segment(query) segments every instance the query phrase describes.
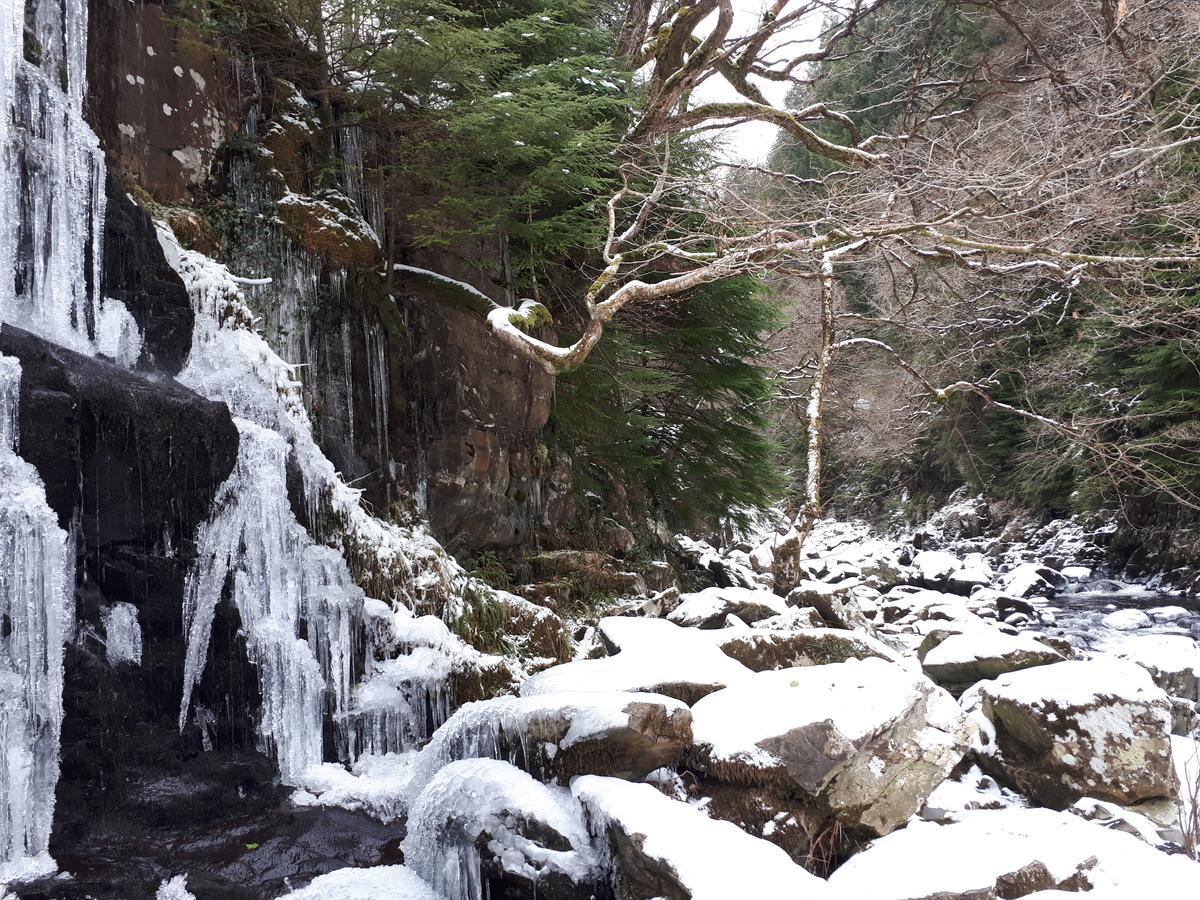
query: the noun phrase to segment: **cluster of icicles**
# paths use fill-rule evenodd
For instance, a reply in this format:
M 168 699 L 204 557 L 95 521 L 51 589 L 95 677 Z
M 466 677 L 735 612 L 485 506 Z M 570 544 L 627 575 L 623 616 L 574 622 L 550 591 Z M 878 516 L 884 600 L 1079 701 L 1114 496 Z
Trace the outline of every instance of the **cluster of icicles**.
M 0 4 L 0 274 L 0 323 L 13 323 L 80 352 L 101 352 L 129 363 L 136 358 L 141 343 L 129 312 L 118 302 L 102 303 L 98 295 L 103 218 L 104 166 L 97 139 L 82 117 L 86 55 L 86 0 L 6 0 Z M 0 881 L 52 868 L 48 848 L 59 768 L 58 751 L 62 719 L 63 645 L 73 627 L 74 552 L 47 500 L 37 471 L 20 457 L 18 428 L 21 369 L 18 361 L 0 356 L 0 622 L 0 877 Z M 36 60 L 25 59 L 27 38 Z
M 323 724 L 334 721 L 340 759 L 399 752 L 428 736 L 450 710 L 443 674 L 413 670 L 411 678 L 358 709 L 353 695 L 355 660 L 366 654 L 366 679 L 375 671 L 362 626 L 363 599 L 339 551 L 315 542 L 289 507 L 287 485 L 289 459 L 302 471 L 309 510 L 329 509 L 402 551 L 403 539 L 368 517 L 314 442 L 293 371 L 258 334 L 240 327 L 228 315 L 230 306 L 245 305 L 241 285 L 222 265 L 179 248 L 165 228 L 162 247 L 188 287 L 197 314 L 192 354 L 179 380 L 203 396 L 229 404 L 240 436 L 238 460 L 197 537 L 199 561 L 187 579 L 184 612 L 187 650 L 179 726 L 193 717 L 205 738 L 213 715 L 192 702 L 202 675 L 216 606 L 227 595 L 237 608 L 261 685 L 260 747 L 275 757 L 284 781 L 294 784 L 304 770 L 323 761 Z M 0 272 L 14 274 L 0 279 L 0 326 L 18 326 L 69 349 L 133 367 L 141 355 L 142 337 L 129 310 L 100 293 L 106 171 L 97 137 L 81 115 L 86 85 L 87 0 L 3 0 L 0 4 Z M 37 471 L 17 454 L 21 365 L 0 355 L 0 642 L 0 883 L 54 868 L 48 853 L 62 728 L 63 646 L 74 629 L 74 550 L 48 503 Z M 104 612 L 110 661 L 137 664 L 143 641 L 135 606 L 118 602 Z M 315 280 L 291 279 L 284 291 Z

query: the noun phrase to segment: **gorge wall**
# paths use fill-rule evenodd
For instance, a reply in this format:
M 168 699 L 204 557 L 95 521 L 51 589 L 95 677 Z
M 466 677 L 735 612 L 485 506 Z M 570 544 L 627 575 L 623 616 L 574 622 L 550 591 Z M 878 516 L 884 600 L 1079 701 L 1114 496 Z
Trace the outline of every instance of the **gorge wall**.
M 406 645 L 389 635 L 391 607 L 364 594 L 437 615 L 468 601 L 505 604 L 536 632 L 558 641 L 550 613 L 471 581 L 425 526 L 455 551 L 531 547 L 570 517 L 569 475 L 539 467 L 539 436 L 549 414 L 553 382 L 489 342 L 477 318 L 411 286 L 388 289 L 371 220 L 377 217 L 353 126 L 322 132 L 314 103 L 245 53 L 206 45 L 181 7 L 138 0 L 25 0 L 0 10 L 0 265 L 16 276 L 0 284 L 0 757 L 0 880 L 69 865 L 79 876 L 70 887 L 31 888 L 21 896 L 128 896 L 171 876 L 162 859 L 206 855 L 213 823 L 245 831 L 246 864 L 263 870 L 196 876 L 210 896 L 253 897 L 360 856 L 375 862 L 394 833 L 332 810 L 261 816 L 279 801 L 279 786 L 314 764 L 401 749 L 444 718 L 449 672 L 435 664 L 364 709 L 350 693 Z M 484 243 L 427 262 L 495 291 L 481 273 L 500 266 L 499 245 Z M 337 183 L 316 184 L 317 150 L 344 163 Z M 281 844 L 306 844 L 304 872 L 277 867 Z M 257 152 L 236 143 L 237 134 L 256 138 Z

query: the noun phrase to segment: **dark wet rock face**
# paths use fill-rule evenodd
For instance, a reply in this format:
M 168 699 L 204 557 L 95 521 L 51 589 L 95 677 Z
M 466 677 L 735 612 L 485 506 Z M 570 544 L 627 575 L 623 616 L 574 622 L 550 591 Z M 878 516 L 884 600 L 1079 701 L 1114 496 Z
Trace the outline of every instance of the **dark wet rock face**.
M 255 900 L 277 896 L 322 874 L 347 866 L 389 865 L 402 861 L 398 845 L 404 836 L 403 825 L 384 825 L 362 814 L 335 809 L 301 808 L 265 804 L 266 794 L 238 795 L 239 778 L 256 786 L 272 767 L 268 760 L 211 754 L 197 759 L 205 771 L 145 780 L 138 785 L 145 791 L 141 804 L 112 810 L 109 823 L 81 840 L 50 847 L 62 870 L 72 872 L 72 878 L 48 878 L 21 886 L 15 895 L 23 900 L 130 900 L 153 897 L 162 880 L 187 872 L 189 891 L 202 900 Z M 153 828 L 140 818 L 153 806 L 165 821 Z M 194 802 L 187 815 L 166 816 L 189 796 Z
M 102 295 L 121 301 L 135 318 L 143 338 L 141 367 L 176 375 L 183 369 L 190 348 L 194 315 L 186 289 L 165 258 L 151 219 L 125 192 L 110 173 L 106 183 L 107 199 L 104 228 L 104 265 L 101 284 Z
M 81 557 L 86 561 L 87 573 L 103 588 L 110 584 L 122 595 L 113 598 L 138 605 L 141 599 L 159 599 L 160 578 L 181 566 L 174 549 L 194 537 L 196 526 L 208 515 L 213 495 L 232 469 L 238 446 L 237 434 L 225 404 L 207 401 L 167 377 L 135 374 L 104 361 L 83 356 L 6 325 L 0 329 L 0 353 L 18 358 L 22 368 L 19 427 L 21 455 L 36 467 L 46 485 L 47 499 L 65 529 L 78 520 Z

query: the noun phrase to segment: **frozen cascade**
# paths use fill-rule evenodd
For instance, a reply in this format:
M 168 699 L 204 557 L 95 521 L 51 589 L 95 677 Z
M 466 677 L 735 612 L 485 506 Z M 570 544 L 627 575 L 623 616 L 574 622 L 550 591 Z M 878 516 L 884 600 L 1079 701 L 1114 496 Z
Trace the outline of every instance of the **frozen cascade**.
M 79 0 L 6 0 L 0 13 L 0 176 L 0 271 L 15 272 L 15 278 L 0 279 L 0 320 L 29 330 L 66 347 L 90 355 L 103 354 L 131 367 L 140 355 L 142 339 L 134 319 L 122 303 L 99 296 L 105 201 L 105 163 L 96 135 L 83 119 L 82 109 L 86 83 L 87 1 Z M 22 24 L 28 22 L 40 51 L 40 66 L 24 58 Z
M 408 573 L 414 590 L 446 591 L 464 575 L 426 531 L 399 528 L 370 516 L 360 505 L 357 492 L 345 485 L 315 442 L 295 368 L 282 360 L 262 336 L 249 329 L 255 318 L 246 305 L 243 284 L 226 267 L 198 253 L 181 248 L 167 227 L 160 226 L 160 239 L 167 257 L 182 277 L 197 311 L 191 356 L 179 380 L 206 397 L 228 404 L 240 433 L 239 461 L 214 503 L 214 513 L 198 535 L 200 562 L 189 577 L 184 609 L 188 651 L 179 724 L 186 723 L 193 691 L 203 672 L 213 616 L 227 582 L 244 627 L 265 697 L 260 739 L 275 755 L 285 779 L 296 780 L 306 767 L 322 762 L 322 718 L 327 713 L 338 726 L 339 758 L 355 760 L 366 750 L 406 747 L 424 738 L 449 714 L 446 692 L 427 701 L 426 695 L 386 688 L 384 678 L 396 662 L 378 664 L 380 679 L 365 689 L 366 707 L 355 709 L 351 702 L 354 659 L 361 654 L 363 596 L 339 551 L 316 542 L 294 514 L 287 497 L 287 465 L 292 460 L 300 470 L 308 522 L 338 520 L 347 540 L 371 548 L 377 565 Z
M 8 624 L 0 640 L 0 885 L 13 876 L 54 869 L 47 853 L 59 770 L 59 740 L 62 720 L 63 646 L 71 626 L 74 554 L 66 533 L 58 527 L 57 517 L 46 503 L 44 486 L 36 470 L 17 455 L 16 409 L 21 371 L 18 361 L 0 355 L 0 618 Z
M 322 761 L 322 725 L 326 709 L 335 716 L 345 712 L 352 672 L 354 620 L 361 616 L 362 596 L 337 552 L 314 543 L 290 510 L 286 484 L 287 442 L 279 434 L 244 419 L 235 419 L 240 437 L 238 462 L 214 502 L 215 515 L 201 527 L 197 541 L 199 562 L 189 575 L 185 594 L 184 619 L 187 647 L 180 726 L 186 723 L 192 693 L 203 672 L 215 610 L 227 582 L 247 637 L 248 656 L 258 671 L 264 700 L 259 734 L 263 749 L 274 754 L 285 782 Z

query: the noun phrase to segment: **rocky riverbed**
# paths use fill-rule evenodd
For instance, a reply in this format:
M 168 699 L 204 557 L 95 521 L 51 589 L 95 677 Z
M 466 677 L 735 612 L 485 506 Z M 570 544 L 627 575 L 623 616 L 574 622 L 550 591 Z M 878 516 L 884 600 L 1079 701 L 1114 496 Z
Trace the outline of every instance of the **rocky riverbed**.
M 684 579 L 711 585 L 684 593 L 676 588 L 624 597 L 572 625 L 578 638 L 570 661 L 510 660 L 511 694 L 435 709 L 448 673 L 483 672 L 499 660 L 473 651 L 434 618 L 374 607 L 372 631 L 400 651 L 373 687 L 424 699 L 432 727 L 399 752 L 363 753 L 352 766 L 326 762 L 298 776 L 298 788 L 250 798 L 238 787 L 227 800 L 238 815 L 175 816 L 164 831 L 115 826 L 68 849 L 69 838 L 58 838 L 58 861 L 71 873 L 13 888 L 19 898 L 144 896 L 358 898 L 803 898 L 907 900 L 1048 897 L 1079 891 L 1097 897 L 1193 898 L 1200 879 L 1196 855 L 1200 611 L 1194 598 L 1107 577 L 1095 542 L 1065 522 L 1041 545 L 955 535 L 944 513 L 918 532 L 884 537 L 857 523 L 821 522 L 803 545 L 789 586 L 777 587 L 785 528 L 720 548 L 680 537 Z M 170 807 L 170 788 L 147 784 L 138 795 L 148 807 Z M 197 775 L 188 796 L 219 798 L 222 790 Z

